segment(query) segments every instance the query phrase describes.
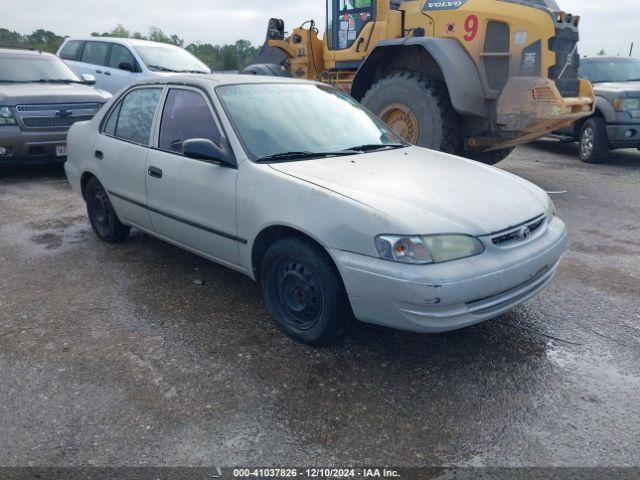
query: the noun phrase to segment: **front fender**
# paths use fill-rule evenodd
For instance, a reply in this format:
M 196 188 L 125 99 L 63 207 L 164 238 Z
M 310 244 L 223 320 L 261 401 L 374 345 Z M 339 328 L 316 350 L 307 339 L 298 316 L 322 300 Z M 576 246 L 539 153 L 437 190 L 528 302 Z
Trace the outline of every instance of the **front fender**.
M 419 58 L 419 64 L 413 64 L 408 67 L 420 73 L 444 80 L 447 86 L 453 107 L 459 114 L 474 115 L 485 118 L 489 116 L 486 98 L 481 79 L 476 66 L 466 51 L 456 40 L 437 38 L 409 37 L 379 42 L 359 68 L 354 79 L 351 94 L 359 102 L 376 80 L 376 74 L 383 70 L 387 69 L 407 53 L 411 52 L 410 58 Z M 414 55 L 416 48 L 420 52 L 418 56 Z

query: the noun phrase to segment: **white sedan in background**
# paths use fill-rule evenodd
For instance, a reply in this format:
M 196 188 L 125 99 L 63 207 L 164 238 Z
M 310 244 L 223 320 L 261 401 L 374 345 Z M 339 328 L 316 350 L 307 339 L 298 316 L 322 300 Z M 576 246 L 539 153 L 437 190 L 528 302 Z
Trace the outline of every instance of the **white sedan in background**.
M 261 283 L 269 312 L 284 331 L 305 343 L 320 344 L 335 338 L 354 316 L 359 320 L 417 332 L 443 332 L 473 325 L 497 316 L 534 297 L 553 279 L 566 245 L 566 226 L 556 215 L 552 201 L 542 189 L 509 173 L 464 159 L 404 144 L 398 136 L 344 93 L 322 84 L 270 77 L 204 76 L 174 77 L 159 82 L 137 84 L 112 100 L 92 121 L 74 125 L 69 135 L 66 171 L 72 186 L 86 200 L 89 218 L 97 236 L 108 242 L 123 242 L 132 227 L 238 271 Z

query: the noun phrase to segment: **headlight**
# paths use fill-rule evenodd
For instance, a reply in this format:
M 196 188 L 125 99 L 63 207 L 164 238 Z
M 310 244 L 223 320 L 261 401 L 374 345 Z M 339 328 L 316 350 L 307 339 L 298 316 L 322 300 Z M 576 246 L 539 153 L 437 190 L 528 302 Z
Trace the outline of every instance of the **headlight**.
M 547 196 L 546 213 L 547 222 L 550 223 L 556 215 L 557 214 L 555 206 L 553 201 L 550 196 Z
M 640 98 L 618 98 L 614 100 L 614 106 L 617 111 L 630 113 L 631 116 L 635 118 L 640 118 Z
M 465 235 L 447 235 L 413 236 L 380 235 L 375 239 L 376 248 L 379 256 L 384 259 L 401 263 L 412 264 L 423 264 L 441 263 L 473 256 L 483 253 L 485 249 L 481 241 L 474 237 Z
M 16 122 L 14 117 L 9 107 L 0 107 L 0 126 L 11 125 L 16 125 Z

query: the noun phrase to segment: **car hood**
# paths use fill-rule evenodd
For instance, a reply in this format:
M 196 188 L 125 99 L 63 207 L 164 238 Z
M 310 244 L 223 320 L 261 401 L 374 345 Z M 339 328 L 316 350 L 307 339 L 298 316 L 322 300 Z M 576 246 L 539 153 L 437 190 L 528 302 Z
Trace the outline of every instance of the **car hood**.
M 488 235 L 523 223 L 545 213 L 546 193 L 531 183 L 501 170 L 454 156 L 417 147 L 400 149 L 353 156 L 285 163 L 270 164 L 273 169 L 337 193 L 365 205 L 394 220 L 398 227 L 406 230 L 385 233 L 410 234 L 464 233 L 474 235 Z
M 0 103 L 12 105 L 23 104 L 34 104 L 38 103 L 42 104 L 53 103 L 72 103 L 95 102 L 104 103 L 112 97 L 109 93 L 95 88 L 91 86 L 80 84 L 53 84 L 39 83 L 17 84 L 4 84 L 0 83 Z
M 597 83 L 593 84 L 595 93 L 602 95 L 607 93 L 612 94 L 616 94 L 629 93 L 633 96 L 640 96 L 640 81 L 634 81 L 632 82 L 613 82 Z

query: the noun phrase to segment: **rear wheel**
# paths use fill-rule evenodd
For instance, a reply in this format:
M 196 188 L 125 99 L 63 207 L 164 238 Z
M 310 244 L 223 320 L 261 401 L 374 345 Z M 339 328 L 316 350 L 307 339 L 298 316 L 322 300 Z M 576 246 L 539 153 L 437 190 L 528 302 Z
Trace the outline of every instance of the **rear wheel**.
M 96 178 L 91 178 L 87 184 L 85 197 L 87 206 L 88 215 L 93 229 L 100 239 L 109 243 L 118 243 L 124 241 L 130 233 L 130 227 L 122 224 L 119 220 L 114 210 L 106 192 Z
M 277 242 L 267 250 L 262 263 L 261 278 L 267 308 L 281 329 L 298 340 L 310 344 L 324 344 L 334 339 L 344 332 L 352 316 L 348 299 L 337 269 L 324 250 L 310 242 L 295 238 L 286 238 Z
M 375 83 L 368 91 L 362 100 L 362 104 L 379 117 L 408 142 L 420 146 L 449 153 L 458 153 L 461 143 L 457 133 L 459 117 L 452 106 L 446 86 L 440 81 L 407 71 L 393 73 Z
M 584 123 L 581 129 L 579 139 L 579 154 L 580 158 L 583 162 L 592 164 L 603 163 L 607 161 L 610 153 L 610 148 L 606 130 L 606 123 L 604 119 L 596 117 L 588 120 Z

